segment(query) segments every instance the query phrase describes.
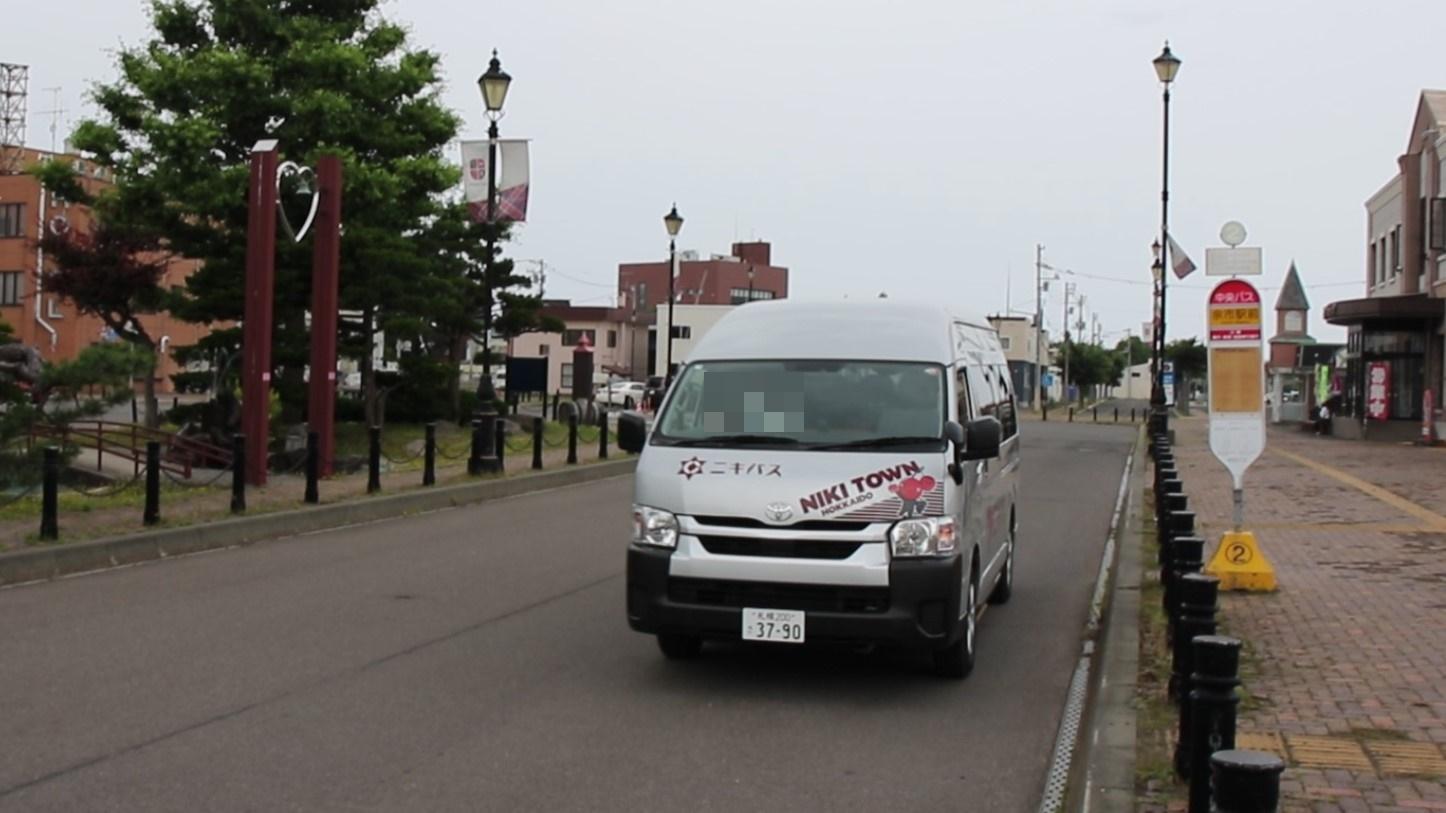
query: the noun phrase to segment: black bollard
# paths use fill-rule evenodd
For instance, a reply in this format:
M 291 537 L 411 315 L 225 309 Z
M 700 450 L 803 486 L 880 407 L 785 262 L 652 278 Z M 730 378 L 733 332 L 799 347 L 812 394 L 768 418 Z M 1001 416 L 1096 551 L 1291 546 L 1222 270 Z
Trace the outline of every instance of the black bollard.
M 319 433 L 315 431 L 309 431 L 307 435 L 307 442 L 305 466 L 306 483 L 304 497 L 304 503 L 315 504 L 319 503 L 318 481 L 319 477 Z
M 1236 710 L 1239 700 L 1237 693 L 1240 640 L 1223 636 L 1198 636 L 1191 641 L 1193 670 L 1187 695 L 1190 708 L 1188 737 L 1181 737 L 1176 754 L 1176 768 L 1182 779 L 1189 778 L 1189 813 L 1209 813 L 1209 760 L 1214 752 L 1234 749 Z
M 1197 572 L 1189 572 L 1181 575 L 1176 585 L 1178 598 L 1174 637 L 1171 645 L 1172 663 L 1167 695 L 1173 700 L 1181 701 L 1192 670 L 1190 643 L 1196 636 L 1215 635 L 1219 578 Z M 1181 702 L 1181 726 L 1187 727 L 1184 717 L 1188 704 Z
M 1177 633 L 1177 626 L 1181 611 L 1181 595 L 1179 591 L 1180 580 L 1183 575 L 1191 573 L 1199 573 L 1203 566 L 1204 539 L 1198 536 L 1174 534 L 1171 539 L 1169 570 L 1161 574 L 1165 584 L 1164 608 L 1167 622 L 1167 642 L 1173 642 Z
M 1074 407 L 1070 406 L 1068 409 L 1067 422 L 1073 422 L 1074 412 Z
M 1233 749 L 1215 752 L 1210 758 L 1212 799 L 1211 813 L 1274 813 L 1278 810 L 1281 775 L 1285 766 L 1281 758 L 1266 752 Z
M 1168 623 L 1174 605 L 1173 586 L 1174 574 L 1178 566 L 1181 549 L 1176 543 L 1179 539 L 1193 536 L 1194 528 L 1194 513 L 1190 511 L 1175 511 L 1167 518 L 1163 538 L 1163 560 L 1159 574 L 1164 590 L 1163 601 Z
M 230 510 L 234 514 L 244 513 L 246 509 L 245 488 L 245 435 L 237 433 L 232 435 L 232 490 Z
M 600 410 L 598 426 L 599 430 L 599 458 L 604 460 L 608 458 L 608 429 L 609 431 L 608 416 L 606 410 Z
M 482 473 L 482 431 L 482 421 L 475 418 L 472 422 L 471 445 L 470 454 L 467 463 L 468 474 L 475 476 Z
M 1132 407 L 1130 411 L 1130 422 L 1133 424 L 1136 420 L 1136 410 Z
M 380 475 L 381 445 L 381 427 L 372 425 L 369 430 L 368 476 L 367 493 L 374 493 L 381 490 Z
M 435 486 L 436 437 L 436 422 L 430 422 L 425 425 L 424 464 L 422 486 Z
M 506 430 L 505 421 L 498 419 L 494 425 L 494 444 L 498 461 L 498 469 L 505 472 L 506 436 Z
M 532 453 L 532 470 L 543 470 L 543 450 L 544 420 L 541 416 L 534 419 L 532 427 L 532 438 L 533 442 Z
M 60 458 L 59 449 L 53 446 L 44 448 L 43 458 L 42 511 L 39 538 L 45 541 L 52 541 L 58 539 L 58 486 L 60 467 Z
M 137 399 L 133 397 L 131 400 L 131 411 L 132 423 L 139 423 Z
M 551 419 L 553 422 L 557 422 L 560 402 L 560 390 L 554 393 L 551 408 Z
M 1098 423 L 1098 409 L 1097 405 L 1092 407 L 1092 422 Z
M 568 451 L 566 463 L 572 465 L 578 463 L 577 450 L 577 432 L 578 428 L 577 413 L 575 409 L 568 415 Z
M 159 504 L 160 474 L 160 443 L 156 441 L 148 441 L 146 445 L 146 455 L 147 463 L 143 517 L 143 525 L 150 526 L 159 523 L 160 519 Z
M 1041 416 L 1043 421 L 1048 421 L 1048 405 L 1047 401 L 1041 400 Z

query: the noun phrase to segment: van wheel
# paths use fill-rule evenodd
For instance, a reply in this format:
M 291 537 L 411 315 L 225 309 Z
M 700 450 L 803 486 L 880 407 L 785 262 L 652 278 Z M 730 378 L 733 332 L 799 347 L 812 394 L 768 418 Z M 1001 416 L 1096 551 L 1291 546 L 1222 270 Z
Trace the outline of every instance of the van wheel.
M 975 609 L 976 608 L 978 572 L 976 568 L 971 574 L 966 597 L 966 610 L 963 633 L 957 642 L 941 650 L 933 652 L 934 670 L 938 676 L 955 679 L 963 679 L 971 673 L 975 663 L 976 631 L 977 619 Z
M 694 636 L 671 634 L 658 634 L 657 639 L 659 647 L 664 656 L 671 660 L 688 660 L 696 658 L 700 654 L 702 646 L 701 638 Z
M 1017 532 L 1012 521 L 1007 542 L 1006 560 L 988 599 L 989 604 L 1000 605 L 1007 603 L 1012 595 L 1012 587 L 1014 576 Z

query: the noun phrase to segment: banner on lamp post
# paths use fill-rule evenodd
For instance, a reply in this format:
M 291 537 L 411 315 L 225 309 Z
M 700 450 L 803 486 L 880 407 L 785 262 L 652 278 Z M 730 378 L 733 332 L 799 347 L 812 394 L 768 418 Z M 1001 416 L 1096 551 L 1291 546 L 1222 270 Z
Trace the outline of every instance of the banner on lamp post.
M 525 222 L 530 188 L 529 141 L 520 139 L 498 139 L 497 206 L 496 219 L 514 222 Z M 463 172 L 463 193 L 474 221 L 481 222 L 489 220 L 488 205 L 488 175 L 492 168 L 488 166 L 489 141 L 485 140 L 461 142 L 461 152 Z

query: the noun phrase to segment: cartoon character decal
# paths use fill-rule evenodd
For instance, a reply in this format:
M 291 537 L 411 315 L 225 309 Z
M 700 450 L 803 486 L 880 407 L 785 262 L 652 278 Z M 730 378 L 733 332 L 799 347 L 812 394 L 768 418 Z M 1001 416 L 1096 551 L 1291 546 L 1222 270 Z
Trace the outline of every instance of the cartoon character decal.
M 925 496 L 934 490 L 936 483 L 935 477 L 926 476 L 905 478 L 901 483 L 889 485 L 889 491 L 895 494 L 901 501 L 901 517 L 921 516 L 927 512 L 927 503 Z

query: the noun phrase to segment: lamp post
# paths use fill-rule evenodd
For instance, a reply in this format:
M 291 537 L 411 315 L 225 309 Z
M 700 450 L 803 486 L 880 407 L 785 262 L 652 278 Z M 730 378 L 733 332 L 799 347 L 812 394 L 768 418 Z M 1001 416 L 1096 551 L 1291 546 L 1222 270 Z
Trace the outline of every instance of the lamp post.
M 1158 335 L 1154 338 L 1157 345 L 1153 390 L 1151 401 L 1157 431 L 1166 431 L 1168 427 L 1168 416 L 1164 388 L 1163 367 L 1166 329 L 1167 281 L 1165 254 L 1169 241 L 1168 219 L 1169 135 L 1169 118 L 1170 88 L 1178 72 L 1181 62 L 1171 51 L 1167 41 L 1161 54 L 1152 61 L 1157 77 L 1163 86 L 1163 125 L 1161 215 L 1161 235 L 1156 261 L 1159 267 L 1159 316 Z
M 678 212 L 674 203 L 669 213 L 664 216 L 665 227 L 670 238 L 669 250 L 668 285 L 669 304 L 668 311 L 668 326 L 665 377 L 666 384 L 670 387 L 673 375 L 672 354 L 674 327 L 674 305 L 675 301 L 674 282 L 676 263 L 676 244 L 675 239 L 682 227 L 684 220 Z
M 754 300 L 754 288 L 755 270 L 753 264 L 749 264 L 747 275 L 749 282 L 747 302 L 752 303 Z
M 1159 293 L 1163 278 L 1163 266 L 1161 260 L 1161 245 L 1158 239 L 1152 243 L 1151 254 L 1152 315 L 1150 337 L 1150 400 L 1153 408 L 1155 395 L 1155 385 L 1158 380 L 1160 367 L 1160 297 Z
M 488 69 L 477 81 L 489 120 L 487 176 L 488 180 L 487 221 L 489 225 L 496 223 L 497 183 L 498 122 L 502 116 L 502 110 L 512 78 L 501 67 L 495 48 Z M 480 413 L 489 414 L 494 413 L 495 389 L 491 376 L 490 333 L 492 323 L 493 297 L 492 284 L 495 255 L 495 230 L 489 229 L 486 235 L 487 253 L 483 284 L 484 293 L 483 334 L 483 377 L 478 389 Z M 491 437 L 490 431 L 484 436 Z

